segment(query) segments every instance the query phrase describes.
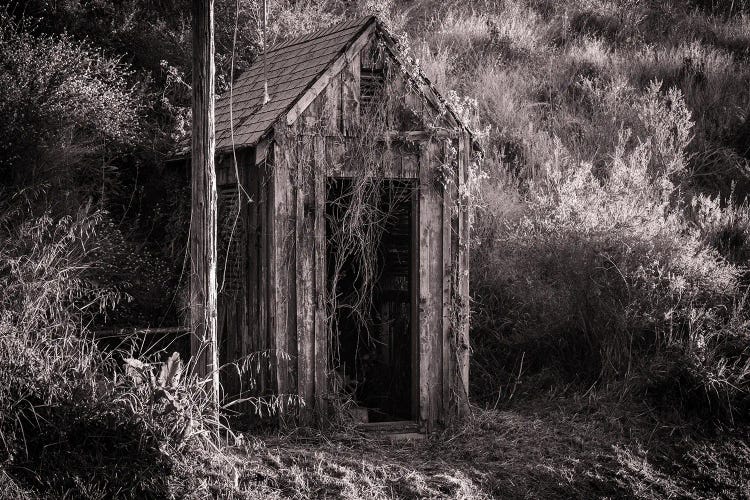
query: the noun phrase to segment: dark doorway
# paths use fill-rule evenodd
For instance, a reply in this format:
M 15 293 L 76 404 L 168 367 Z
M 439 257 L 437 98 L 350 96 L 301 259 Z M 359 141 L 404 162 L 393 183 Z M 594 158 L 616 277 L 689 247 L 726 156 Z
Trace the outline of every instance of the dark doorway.
M 413 297 L 415 271 L 413 246 L 415 185 L 413 181 L 388 179 L 365 183 L 361 180 L 330 178 L 327 187 L 327 262 L 332 331 L 331 365 L 336 371 L 346 396 L 354 399 L 360 408 L 366 408 L 366 421 L 376 422 L 414 419 L 415 365 Z

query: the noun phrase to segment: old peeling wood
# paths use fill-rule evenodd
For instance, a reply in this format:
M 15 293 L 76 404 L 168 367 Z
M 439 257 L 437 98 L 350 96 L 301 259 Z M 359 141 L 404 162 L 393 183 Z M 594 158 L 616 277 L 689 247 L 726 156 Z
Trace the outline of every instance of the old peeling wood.
M 320 132 L 325 136 L 334 136 L 338 134 L 342 128 L 342 91 L 340 78 L 332 78 L 325 92 L 320 94 L 316 99 L 322 101 L 321 108 L 322 113 L 321 118 L 322 128 Z
M 435 184 L 435 162 L 437 157 L 434 143 L 425 143 L 420 149 L 420 162 L 419 211 L 420 217 L 419 238 L 419 304 L 420 344 L 419 348 L 420 360 L 420 416 L 427 426 L 428 431 L 434 428 L 440 413 L 442 394 L 442 352 L 440 347 L 442 336 L 442 214 L 442 196 Z
M 451 318 L 453 298 L 452 276 L 453 272 L 453 260 L 452 249 L 453 233 L 451 224 L 452 218 L 452 210 L 455 198 L 452 193 L 455 188 L 455 179 L 448 178 L 443 180 L 442 219 L 442 233 L 441 237 L 443 246 L 442 259 L 442 338 L 441 342 L 442 364 L 441 376 L 442 396 L 441 414 L 444 425 L 449 418 L 450 412 L 450 391 L 452 383 L 451 376 L 452 367 L 451 358 Z M 451 142 L 443 139 L 441 155 L 444 166 L 443 172 L 448 172 L 450 176 L 454 170 L 451 155 Z
M 290 180 L 291 146 L 286 136 L 286 130 L 277 129 L 275 136 L 276 141 L 274 149 L 273 184 L 272 217 L 269 229 L 271 236 L 270 252 L 271 270 L 271 333 L 275 340 L 277 388 L 280 394 L 288 394 L 291 388 L 291 368 L 287 358 L 295 355 L 290 348 L 290 315 L 294 313 L 292 291 L 293 267 L 293 245 L 290 245 L 290 238 L 294 238 L 294 225 L 290 223 L 294 210 L 292 190 Z
M 420 214 L 419 210 L 421 197 L 417 183 L 411 197 L 411 215 L 410 274 L 410 319 L 412 383 L 411 392 L 411 415 L 414 420 L 424 422 L 421 411 L 421 405 L 422 395 L 420 382 L 421 378 L 420 348 L 421 330 L 419 321 L 421 317 L 420 300 L 420 285 L 421 281 L 419 277 L 420 247 Z
M 401 154 L 401 177 L 407 179 L 412 179 L 419 178 L 419 156 L 405 152 Z
M 468 179 L 468 165 L 471 153 L 468 149 L 470 138 L 465 131 L 459 141 L 459 163 L 457 180 L 459 192 L 458 209 L 458 237 L 458 322 L 456 336 L 456 345 L 454 354 L 457 365 L 456 376 L 457 380 L 454 386 L 457 408 L 460 416 L 468 410 L 469 356 L 469 316 L 470 310 L 469 293 L 469 211 L 465 197 L 462 192 Z
M 419 188 L 419 213 L 418 266 L 419 297 L 418 295 L 419 355 L 419 418 L 429 431 L 432 425 L 430 409 L 430 379 L 429 374 L 432 361 L 432 357 L 429 327 L 430 319 L 430 275 L 429 271 L 430 251 L 430 240 L 428 216 L 429 195 L 428 191 L 429 177 L 429 159 L 426 145 L 422 145 L 419 161 L 420 183 Z
M 255 200 L 248 195 L 249 184 L 256 179 L 250 177 L 254 173 L 256 160 L 254 147 L 241 156 L 238 172 L 245 192 L 240 194 L 239 204 L 241 228 L 241 239 L 238 254 L 242 263 L 241 267 L 244 273 L 240 278 L 242 286 L 241 292 L 242 300 L 239 305 L 238 312 L 240 323 L 240 330 L 236 333 L 235 349 L 238 359 L 245 359 L 254 352 L 251 339 L 254 335 L 251 326 L 251 302 L 249 298 L 255 282 L 249 280 L 249 267 L 256 265 L 256 260 L 249 260 L 253 241 L 250 229 L 250 221 L 251 211 L 257 211 Z M 239 385 L 236 390 L 236 394 L 241 395 L 241 392 L 247 390 L 250 384 L 248 378 L 254 376 L 252 373 L 243 375 L 238 373 Z M 248 409 L 247 405 L 243 405 L 244 410 Z
M 325 156 L 326 160 L 325 171 L 325 176 L 336 177 L 340 177 L 345 164 L 345 156 L 346 148 L 341 138 L 337 136 L 337 137 L 324 137 L 325 147 Z
M 223 183 L 219 187 L 218 206 L 218 264 L 221 274 L 217 277 L 218 285 L 218 315 L 219 361 L 222 368 L 221 381 L 224 397 L 229 399 L 239 396 L 242 386 L 241 374 L 231 364 L 245 357 L 245 339 L 250 337 L 248 322 L 249 292 L 248 258 L 249 234 L 249 211 L 252 207 L 248 202 L 246 194 L 248 186 L 246 180 L 248 170 L 253 163 L 254 150 L 250 150 L 236 154 L 238 164 L 235 168 L 233 155 L 220 162 L 225 168 L 219 170 L 228 172 L 222 176 Z
M 261 282 L 259 270 L 261 261 L 259 253 L 260 245 L 260 230 L 259 223 L 260 197 L 259 187 L 261 174 L 261 169 L 257 164 L 264 162 L 256 155 L 253 161 L 243 166 L 247 171 L 247 192 L 250 199 L 247 205 L 247 241 L 246 258 L 247 280 L 247 306 L 246 319 L 248 326 L 248 332 L 244 337 L 244 356 L 251 356 L 255 353 L 262 352 L 268 348 L 265 344 L 265 332 L 261 328 L 259 322 L 259 300 L 261 293 L 258 286 Z M 259 366 L 257 371 L 253 370 L 247 375 L 254 378 L 257 372 L 256 386 L 262 391 L 266 383 L 265 363 L 262 358 L 258 360 Z M 265 151 L 262 155 L 265 159 Z
M 443 269 L 442 206 L 443 196 L 442 187 L 438 179 L 439 156 L 439 145 L 431 140 L 428 144 L 428 151 L 431 173 L 431 183 L 429 187 L 430 199 L 428 214 L 429 222 L 431 226 L 430 237 L 430 272 L 432 277 L 430 281 L 430 303 L 431 311 L 429 328 L 431 333 L 430 338 L 433 361 L 430 367 L 431 394 L 430 399 L 432 420 L 434 425 L 441 419 L 442 401 L 442 374 L 443 370 L 442 347 L 442 341 L 443 329 L 442 324 L 443 286 L 442 273 Z
M 459 165 L 461 161 L 461 154 L 460 139 L 452 140 L 457 152 L 455 160 L 455 166 L 452 170 L 454 181 L 452 192 L 454 198 L 451 210 L 451 294 L 451 309 L 450 313 L 451 321 L 449 352 L 449 367 L 445 369 L 449 377 L 450 391 L 450 402 L 449 409 L 451 417 L 456 417 L 459 405 L 463 403 L 455 394 L 461 395 L 463 391 L 460 386 L 461 382 L 458 359 L 456 355 L 460 328 L 461 292 L 459 284 L 461 272 L 459 251 L 460 235 L 459 229 L 460 211 L 458 206 L 459 200 Z
M 216 272 L 217 264 L 216 241 L 217 236 L 216 217 L 217 197 L 215 163 L 215 120 L 214 111 L 215 89 L 213 10 L 213 1 L 194 0 L 192 4 L 193 34 L 193 91 L 192 98 L 193 120 L 191 143 L 192 183 L 190 244 L 191 269 L 190 292 L 191 326 L 191 350 L 197 375 L 208 380 L 213 401 L 218 411 L 219 392 Z
M 271 227 L 273 214 L 272 208 L 273 198 L 273 176 L 274 148 L 272 143 L 261 167 L 262 177 L 259 181 L 258 188 L 259 193 L 258 238 L 259 246 L 258 253 L 259 257 L 258 270 L 259 275 L 258 288 L 258 318 L 257 323 L 264 348 L 268 352 L 274 352 L 276 348 L 275 335 L 271 324 L 270 299 L 273 295 L 271 287 L 273 283 L 270 270 L 272 235 Z M 267 381 L 260 387 L 261 393 L 274 389 L 278 392 L 276 370 L 277 366 L 276 359 L 264 356 L 264 360 L 266 364 Z

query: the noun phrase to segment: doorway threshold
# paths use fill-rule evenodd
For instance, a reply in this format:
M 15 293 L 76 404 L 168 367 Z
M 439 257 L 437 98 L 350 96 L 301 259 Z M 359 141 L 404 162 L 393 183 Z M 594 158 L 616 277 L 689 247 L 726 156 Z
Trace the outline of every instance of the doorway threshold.
M 356 426 L 359 430 L 364 431 L 367 436 L 378 440 L 387 441 L 392 444 L 399 443 L 405 443 L 423 441 L 426 439 L 426 435 L 415 421 L 391 421 L 387 422 L 363 423 Z
M 365 432 L 380 433 L 392 432 L 395 433 L 404 433 L 406 432 L 421 433 L 418 423 L 410 420 L 404 420 L 402 421 L 391 421 L 379 422 L 361 423 L 357 425 L 357 428 Z

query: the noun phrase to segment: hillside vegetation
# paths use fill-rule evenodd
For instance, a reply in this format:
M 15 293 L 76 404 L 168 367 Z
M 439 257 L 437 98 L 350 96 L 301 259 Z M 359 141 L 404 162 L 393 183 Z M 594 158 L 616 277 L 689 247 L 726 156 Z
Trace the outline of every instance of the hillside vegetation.
M 541 498 L 745 498 L 750 488 L 748 417 L 750 410 L 750 280 L 750 4 L 743 0 L 649 1 L 645 0 L 271 1 L 269 38 L 280 41 L 356 15 L 377 13 L 479 137 L 486 158 L 472 175 L 475 208 L 471 256 L 472 321 L 471 416 L 464 422 L 422 442 L 389 444 L 360 434 L 344 425 L 324 430 L 283 427 L 274 418 L 244 434 L 223 427 L 220 439 L 201 382 L 169 351 L 144 350 L 137 337 L 106 348 L 92 341 L 92 329 L 177 323 L 183 315 L 187 216 L 186 182 L 164 161 L 189 132 L 190 32 L 189 1 L 13 1 L 0 16 L 0 327 L 0 498 L 323 498 Z M 260 3 L 254 0 L 217 0 L 217 87 L 221 90 L 256 57 L 260 44 Z
M 748 114 L 749 109 L 748 19 L 740 9 L 730 16 L 729 5 L 635 2 L 505 2 L 478 4 L 468 8 L 445 6 L 442 15 L 425 23 L 426 34 L 417 51 L 424 67 L 442 87 L 476 99 L 476 128 L 486 131 L 487 175 L 479 205 L 472 273 L 477 310 L 473 320 L 477 397 L 508 397 L 510 380 L 524 372 L 542 384 L 624 382 L 626 388 L 710 416 L 746 414 L 748 371 L 745 296 L 747 249 Z

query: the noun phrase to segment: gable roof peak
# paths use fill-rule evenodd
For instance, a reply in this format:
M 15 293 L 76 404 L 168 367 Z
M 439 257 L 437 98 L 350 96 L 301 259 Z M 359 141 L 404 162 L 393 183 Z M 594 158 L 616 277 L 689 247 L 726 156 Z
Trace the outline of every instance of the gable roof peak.
M 254 145 L 270 130 L 279 117 L 287 112 L 330 65 L 334 63 L 373 23 L 380 24 L 375 16 L 367 16 L 344 22 L 282 42 L 267 49 L 264 63 L 262 54 L 258 56 L 253 65 L 236 79 L 231 88 L 216 100 L 216 152 Z M 264 85 L 267 81 L 270 102 L 264 103 Z M 230 126 L 230 115 L 234 126 Z

